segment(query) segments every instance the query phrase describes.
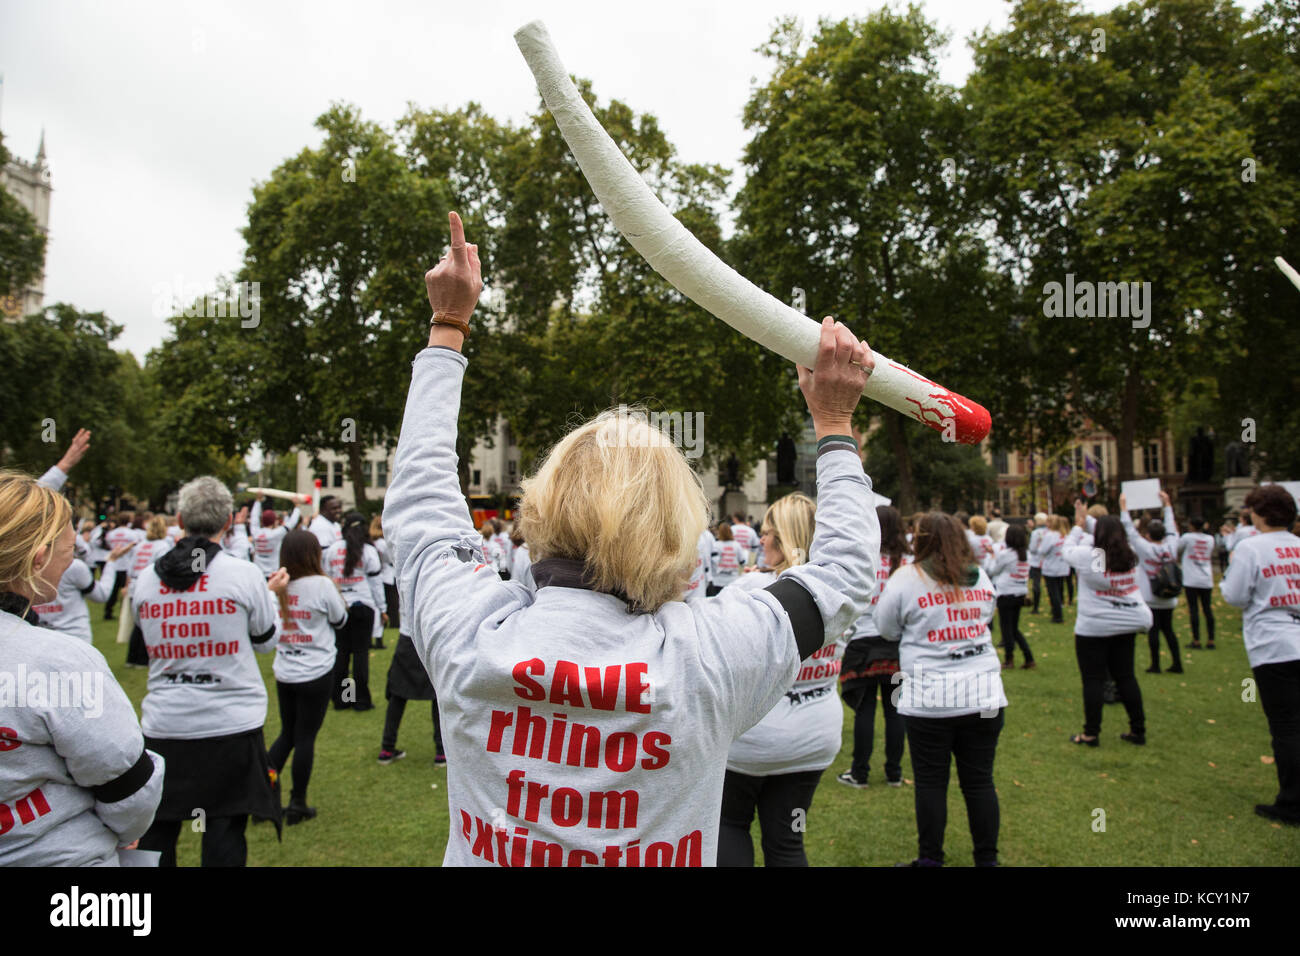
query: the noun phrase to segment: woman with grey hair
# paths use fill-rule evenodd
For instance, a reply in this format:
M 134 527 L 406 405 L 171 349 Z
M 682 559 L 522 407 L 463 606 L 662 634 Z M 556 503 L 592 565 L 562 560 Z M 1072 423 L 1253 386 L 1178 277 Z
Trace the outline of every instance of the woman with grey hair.
M 460 351 L 482 286 L 476 247 L 466 244 L 460 219 L 451 213 L 452 251 L 425 278 L 433 316 L 428 348 L 417 354 L 385 514 L 412 639 L 434 685 L 445 721 L 451 832 L 444 862 L 451 865 L 567 866 L 702 866 L 716 862 L 724 773 L 731 742 L 759 721 L 795 683 L 802 660 L 836 640 L 865 609 L 872 590 L 879 535 L 870 486 L 851 435 L 851 417 L 873 366 L 870 349 L 841 325 L 824 320 L 815 368 L 797 370 L 819 442 L 816 533 L 806 561 L 758 591 L 732 589 L 689 605 L 682 600 L 708 507 L 698 476 L 666 435 L 625 413 L 606 413 L 563 437 L 523 488 L 520 524 L 532 552 L 536 593 L 498 576 L 486 562 L 457 480 L 456 431 L 465 359 Z
M 173 548 L 141 572 L 131 598 L 149 656 L 149 675 L 141 722 L 147 745 L 167 759 L 169 769 L 156 819 L 141 841 L 140 848 L 161 851 L 163 866 L 176 865 L 176 843 L 182 823 L 193 819 L 196 807 L 204 814 L 202 860 L 203 866 L 243 866 L 248 852 L 244 834 L 248 815 L 280 821 L 280 805 L 263 738 L 268 694 L 254 654 L 275 650 L 280 630 L 280 616 L 271 592 L 287 593 L 288 575 L 282 567 L 267 582 L 254 564 L 225 554 L 220 543 L 234 521 L 232 495 L 219 480 L 206 476 L 190 481 L 179 494 L 178 522 L 185 535 Z

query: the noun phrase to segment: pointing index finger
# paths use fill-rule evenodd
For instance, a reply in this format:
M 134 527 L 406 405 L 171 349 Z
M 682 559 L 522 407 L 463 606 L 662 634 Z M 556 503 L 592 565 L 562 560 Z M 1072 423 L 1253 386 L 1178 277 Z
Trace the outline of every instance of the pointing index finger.
M 451 238 L 451 258 L 458 263 L 468 263 L 468 258 L 463 225 L 457 213 L 453 211 L 449 213 L 449 218 Z

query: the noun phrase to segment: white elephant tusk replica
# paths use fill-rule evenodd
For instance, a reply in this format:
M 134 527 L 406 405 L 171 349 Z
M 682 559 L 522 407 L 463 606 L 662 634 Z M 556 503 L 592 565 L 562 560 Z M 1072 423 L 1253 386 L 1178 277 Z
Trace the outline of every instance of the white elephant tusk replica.
M 756 286 L 730 268 L 694 236 L 659 201 L 593 115 L 569 77 L 542 21 L 531 22 L 513 34 L 546 104 L 598 200 L 619 231 L 662 277 L 702 308 L 771 351 L 809 368 L 816 363 L 820 325 Z M 876 352 L 875 367 L 863 394 L 943 433 L 945 440 L 977 445 L 988 433 L 992 422 L 986 409 Z

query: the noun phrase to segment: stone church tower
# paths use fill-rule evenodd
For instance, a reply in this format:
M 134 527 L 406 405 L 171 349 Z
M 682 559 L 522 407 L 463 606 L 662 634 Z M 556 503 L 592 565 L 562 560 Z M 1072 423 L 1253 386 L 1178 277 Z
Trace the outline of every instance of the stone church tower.
M 0 185 L 18 200 L 31 214 L 42 231 L 48 236 L 50 197 L 52 192 L 50 168 L 46 160 L 44 134 L 42 130 L 39 146 L 34 160 L 29 162 L 14 155 L 0 172 Z M 0 311 L 6 319 L 17 319 L 43 309 L 44 291 L 44 269 L 22 292 L 0 299 Z

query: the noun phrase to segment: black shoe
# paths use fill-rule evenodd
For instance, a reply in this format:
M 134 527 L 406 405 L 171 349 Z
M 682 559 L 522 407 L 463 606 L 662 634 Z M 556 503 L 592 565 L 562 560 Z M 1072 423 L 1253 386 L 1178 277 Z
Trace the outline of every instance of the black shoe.
M 1211 650 L 1216 649 L 1216 644 L 1212 641 L 1206 644 L 1206 649 Z
M 1184 671 L 1180 664 L 1179 666 L 1170 667 L 1167 671 L 1167 673 L 1176 674 L 1180 674 L 1184 673 Z
M 1197 641 L 1192 641 L 1185 645 L 1186 648 L 1191 649 L 1201 649 L 1202 645 Z
M 897 863 L 894 867 L 934 868 L 942 867 L 944 863 L 927 858 L 919 858 L 907 863 Z
M 1157 674 L 1161 673 L 1161 668 L 1153 666 L 1146 669 L 1145 673 L 1152 673 Z
M 1121 740 L 1137 745 L 1145 745 L 1146 742 L 1144 733 L 1139 734 L 1131 733 L 1123 733 L 1119 735 Z
M 1254 806 L 1256 814 L 1272 821 L 1292 826 L 1300 826 L 1300 811 L 1291 810 L 1280 808 L 1275 805 L 1261 805 Z
M 351 709 L 355 706 L 352 702 L 340 701 L 335 701 L 333 705 L 335 710 L 340 710 Z
M 372 649 L 379 650 L 384 650 L 385 646 L 382 639 L 372 642 Z
M 369 711 L 375 709 L 375 705 L 371 702 L 366 704 L 353 704 L 351 708 L 355 711 Z
M 304 802 L 291 799 L 289 806 L 284 810 L 284 818 L 286 826 L 292 826 L 304 821 L 315 818 L 317 814 L 316 808 L 307 806 Z
M 1069 738 L 1069 741 L 1077 745 L 1084 745 L 1092 747 L 1098 747 L 1100 742 L 1098 737 L 1094 737 L 1090 739 L 1086 738 L 1083 734 L 1076 734 Z

